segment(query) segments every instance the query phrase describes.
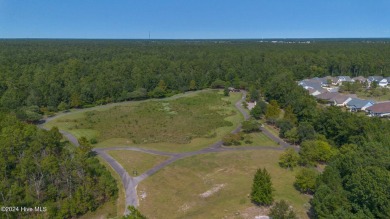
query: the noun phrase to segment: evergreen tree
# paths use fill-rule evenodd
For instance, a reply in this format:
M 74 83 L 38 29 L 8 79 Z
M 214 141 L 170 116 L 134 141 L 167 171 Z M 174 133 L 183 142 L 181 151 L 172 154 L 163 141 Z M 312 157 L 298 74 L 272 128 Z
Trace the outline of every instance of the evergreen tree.
M 252 188 L 251 197 L 252 202 L 258 205 L 271 205 L 273 201 L 273 191 L 271 179 L 270 175 L 266 169 L 265 168 L 263 169 L 258 169 L 255 175 Z

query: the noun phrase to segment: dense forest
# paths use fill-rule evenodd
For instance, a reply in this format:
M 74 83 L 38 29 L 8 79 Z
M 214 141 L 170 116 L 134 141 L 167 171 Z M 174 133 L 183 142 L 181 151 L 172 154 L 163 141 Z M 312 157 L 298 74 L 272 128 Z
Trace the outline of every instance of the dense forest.
M 390 76 L 390 43 L 338 42 L 319 42 L 308 44 L 279 44 L 238 41 L 177 41 L 73 40 L 0 40 L 0 106 L 4 114 L 0 118 L 0 150 L 2 174 L 0 187 L 2 204 L 33 205 L 44 204 L 49 207 L 50 217 L 70 218 L 92 209 L 116 194 L 115 182 L 99 164 L 91 152 L 87 142 L 81 148 L 74 148 L 60 141 L 61 137 L 57 130 L 45 131 L 24 123 L 18 122 L 16 118 L 30 122 L 38 121 L 42 115 L 74 107 L 87 107 L 111 102 L 169 96 L 179 92 L 214 87 L 232 86 L 249 89 L 253 99 L 258 89 L 273 108 L 283 108 L 286 114 L 284 120 L 268 119 L 271 123 L 280 128 L 281 137 L 291 136 L 303 146 L 315 141 L 323 141 L 336 152 L 328 159 L 320 161 L 327 164 L 323 173 L 318 177 L 311 202 L 313 217 L 322 218 L 390 218 L 390 124 L 388 120 L 364 117 L 332 107 L 321 108 L 307 92 L 297 85 L 296 80 L 316 76 L 335 75 L 364 76 L 375 75 Z M 309 160 L 302 165 L 310 166 L 314 164 Z
M 209 87 L 218 79 L 236 87 L 252 85 L 259 87 L 265 84 L 272 76 L 282 73 L 291 73 L 295 80 L 314 76 L 335 75 L 390 75 L 390 43 L 327 42 L 319 42 L 308 44 L 284 44 L 262 43 L 254 41 L 192 41 L 188 42 L 178 41 L 146 41 L 104 40 L 0 40 L 0 104 L 3 109 L 16 111 L 19 118 L 26 120 L 37 120 L 40 114 L 62 110 L 72 107 L 85 107 L 119 101 L 152 97 L 161 97 L 184 91 Z
M 33 125 L 26 124 L 19 121 L 13 116 L 1 114 L 0 119 L 0 202 L 3 207 L 14 207 L 18 209 L 1 210 L 1 218 L 55 218 L 74 218 L 89 211 L 93 211 L 102 204 L 117 197 L 118 190 L 115 181 L 110 174 L 99 162 L 92 152 L 89 143 L 81 139 L 81 146 L 76 148 L 68 143 L 61 141 L 62 136 L 56 128 L 49 131 L 40 129 Z M 21 207 L 41 207 L 41 211 L 23 211 Z

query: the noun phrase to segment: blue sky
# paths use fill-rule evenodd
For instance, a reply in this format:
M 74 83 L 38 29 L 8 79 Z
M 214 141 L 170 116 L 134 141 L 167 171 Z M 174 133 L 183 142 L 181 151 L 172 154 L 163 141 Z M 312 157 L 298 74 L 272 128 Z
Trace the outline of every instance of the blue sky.
M 390 0 L 235 0 L 100 0 L 0 0 L 0 38 L 104 38 L 137 39 L 148 38 L 149 30 L 153 39 L 199 39 L 232 38 L 313 38 L 366 37 L 390 37 Z

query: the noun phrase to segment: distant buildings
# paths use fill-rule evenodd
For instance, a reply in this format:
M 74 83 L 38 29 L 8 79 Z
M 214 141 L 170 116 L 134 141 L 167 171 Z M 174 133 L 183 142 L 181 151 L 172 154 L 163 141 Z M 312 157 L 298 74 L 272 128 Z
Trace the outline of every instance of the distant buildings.
M 375 101 L 369 100 L 360 99 L 355 95 L 350 95 L 342 94 L 338 92 L 339 88 L 344 82 L 355 83 L 360 83 L 364 84 L 368 87 L 372 86 L 372 83 L 377 83 L 378 86 L 385 88 L 390 88 L 390 77 L 385 78 L 381 76 L 369 76 L 367 79 L 361 76 L 352 78 L 348 76 L 340 76 L 334 77 L 326 76 L 328 77 L 319 78 L 317 77 L 309 79 L 305 79 L 297 83 L 308 91 L 310 95 L 314 96 L 317 100 L 323 103 L 336 106 L 345 107 L 352 112 L 365 111 L 370 116 L 385 117 L 390 116 L 390 101 L 377 103 Z

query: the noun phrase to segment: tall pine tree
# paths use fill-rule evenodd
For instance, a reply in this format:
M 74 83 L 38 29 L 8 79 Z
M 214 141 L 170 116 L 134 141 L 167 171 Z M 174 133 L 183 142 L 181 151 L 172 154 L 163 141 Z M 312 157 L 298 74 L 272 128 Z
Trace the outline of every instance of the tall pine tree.
M 259 205 L 271 205 L 273 201 L 273 191 L 271 179 L 270 175 L 266 169 L 265 168 L 263 169 L 258 169 L 255 175 L 253 182 L 252 190 L 251 195 L 251 201 L 256 204 Z

